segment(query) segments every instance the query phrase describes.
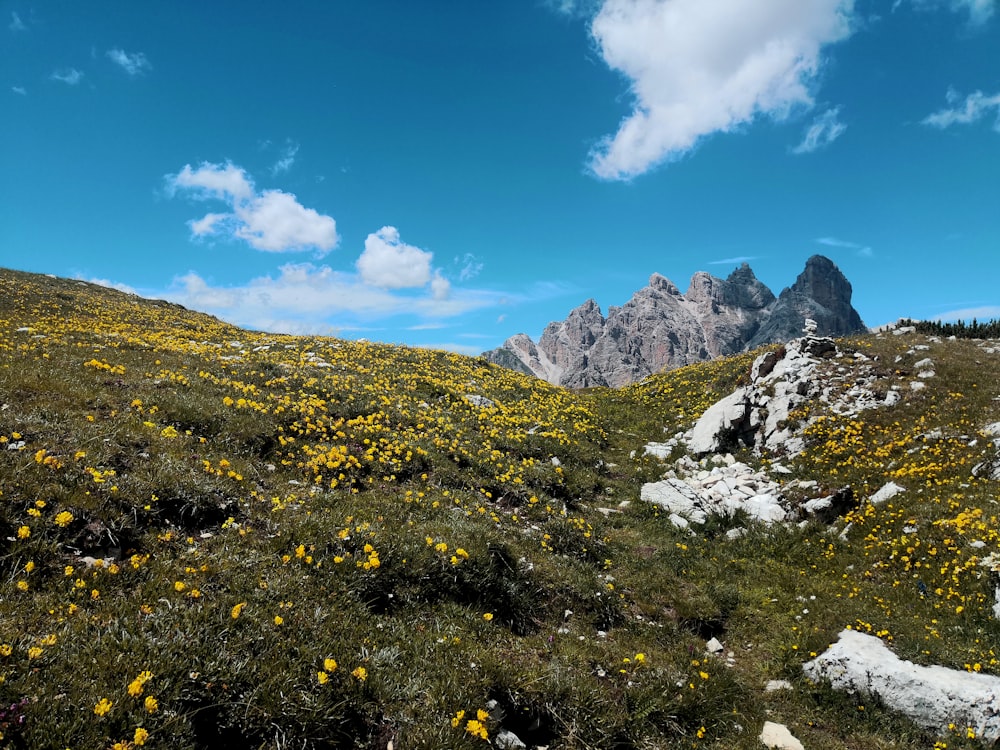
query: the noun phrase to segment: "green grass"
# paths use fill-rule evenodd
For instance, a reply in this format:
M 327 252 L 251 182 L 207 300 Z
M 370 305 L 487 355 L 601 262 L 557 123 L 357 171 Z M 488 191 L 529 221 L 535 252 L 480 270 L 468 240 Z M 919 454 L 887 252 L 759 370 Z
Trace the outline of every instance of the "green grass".
M 755 748 L 764 719 L 785 722 L 808 748 L 932 748 L 936 739 L 882 708 L 804 681 L 800 666 L 849 626 L 879 634 L 904 658 L 996 674 L 999 625 L 992 617 L 992 581 L 978 563 L 999 548 L 995 482 L 971 477 L 972 466 L 996 453 L 977 430 L 1000 417 L 995 360 L 974 342 L 871 335 L 840 343 L 847 356 L 824 364 L 828 369 L 874 367 L 880 392 L 900 385 L 903 402 L 848 418 L 824 413 L 817 402 L 797 416 L 807 427 L 808 447 L 800 458 L 739 456 L 758 468 L 780 458 L 796 478 L 817 480 L 816 494 L 850 486 L 862 499 L 891 479 L 907 491 L 878 508 L 864 504 L 833 526 L 749 527 L 737 540 L 723 534 L 739 521 L 712 520 L 692 536 L 639 500 L 640 487 L 669 468 L 641 450 L 688 428 L 708 406 L 746 378 L 755 353 L 676 370 L 620 390 L 565 391 L 476 359 L 387 345 L 245 332 L 194 312 L 78 282 L 4 271 L 0 279 L 0 742 L 10 748 L 213 747 L 296 748 L 486 748 L 506 728 L 531 745 L 555 748 Z M 938 376 L 911 392 L 915 361 L 934 358 Z M 727 647 L 721 659 L 704 654 L 711 635 Z M 771 679 L 791 680 L 793 690 L 764 694 Z M 954 733 L 941 739 L 952 749 L 976 744 Z M 468 394 L 485 395 L 493 407 L 469 404 Z M 858 364 L 849 354 L 856 349 L 875 361 Z

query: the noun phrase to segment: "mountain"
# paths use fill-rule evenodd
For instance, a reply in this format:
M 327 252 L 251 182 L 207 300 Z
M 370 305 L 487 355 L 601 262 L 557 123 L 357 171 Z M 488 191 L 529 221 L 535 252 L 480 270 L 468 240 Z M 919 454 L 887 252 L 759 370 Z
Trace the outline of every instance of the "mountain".
M 744 351 L 769 343 L 787 341 L 801 334 L 806 318 L 817 322 L 816 334 L 838 336 L 865 331 L 865 326 L 851 304 L 852 287 L 837 266 L 824 256 L 811 256 L 794 284 L 776 297 L 755 275 L 745 262 L 724 280 L 703 272 L 695 273 L 684 295 L 672 281 L 654 272 L 648 284 L 621 307 L 610 307 L 606 318 L 592 298 L 570 312 L 565 321 L 549 323 L 536 343 L 524 333 L 509 338 L 501 347 L 483 354 L 491 362 L 536 376 L 551 383 L 567 387 L 620 386 L 639 381 L 653 373 Z

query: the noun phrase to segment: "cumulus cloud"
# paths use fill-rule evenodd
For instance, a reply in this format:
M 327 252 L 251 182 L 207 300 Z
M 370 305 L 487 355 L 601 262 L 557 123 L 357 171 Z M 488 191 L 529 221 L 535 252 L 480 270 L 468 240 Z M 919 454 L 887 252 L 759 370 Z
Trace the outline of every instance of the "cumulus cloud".
M 70 69 L 54 71 L 50 76 L 50 80 L 58 81 L 72 86 L 78 84 L 83 77 L 84 74 L 80 71 L 71 67 Z
M 27 96 L 26 88 L 19 86 L 11 86 L 11 90 L 15 93 L 22 96 Z
M 173 194 L 183 189 L 197 199 L 222 201 L 230 206 L 230 213 L 214 212 L 188 222 L 194 237 L 201 237 L 221 235 L 243 240 L 256 249 L 269 252 L 284 252 L 313 249 L 325 254 L 338 244 L 335 219 L 299 204 L 295 195 L 278 190 L 257 191 L 253 179 L 242 169 L 229 162 L 223 165 L 203 162 L 197 169 L 187 165 L 177 174 L 166 177 L 168 191 Z
M 792 153 L 797 154 L 811 153 L 830 144 L 846 131 L 847 126 L 839 121 L 839 107 L 830 109 L 818 116 L 806 130 L 802 142 L 792 149 Z
M 843 240 L 832 237 L 822 237 L 814 240 L 819 244 L 829 247 L 854 250 L 858 256 L 869 257 L 873 255 L 873 250 L 870 246 L 866 246 L 855 242 Z
M 7 27 L 12 31 L 22 31 L 26 30 L 26 26 L 20 17 L 18 13 L 12 11 L 11 16 L 11 20 Z
M 386 226 L 366 238 L 364 251 L 356 263 L 357 268 L 365 282 L 373 286 L 390 289 L 425 286 L 431 279 L 431 265 L 433 254 L 402 242 L 398 230 L 391 226 Z
M 141 74 L 152 67 L 144 53 L 139 52 L 130 54 L 121 49 L 116 48 L 107 51 L 107 57 L 113 62 L 122 68 L 128 75 L 133 77 Z
M 997 118 L 993 125 L 993 129 L 1000 133 L 1000 94 L 986 95 L 979 91 L 973 92 L 962 101 L 960 95 L 953 89 L 949 89 L 946 98 L 950 106 L 928 116 L 921 123 L 942 129 L 958 124 L 971 124 L 976 122 L 992 113 Z
M 604 138 L 591 153 L 589 168 L 600 178 L 616 180 L 630 179 L 665 161 L 676 160 L 692 150 L 704 136 L 717 132 L 730 132 L 762 116 L 783 120 L 793 109 L 813 106 L 812 89 L 821 66 L 823 48 L 851 35 L 852 0 L 607 0 L 591 23 L 591 33 L 607 65 L 628 77 L 635 102 L 632 113 L 623 120 L 616 134 Z

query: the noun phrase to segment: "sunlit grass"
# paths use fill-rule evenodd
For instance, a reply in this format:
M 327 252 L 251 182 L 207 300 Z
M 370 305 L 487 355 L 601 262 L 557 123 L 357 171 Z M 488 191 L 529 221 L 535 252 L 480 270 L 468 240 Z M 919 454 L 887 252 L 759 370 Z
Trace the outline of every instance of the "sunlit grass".
M 974 342 L 871 335 L 843 344 L 875 359 L 882 391 L 897 385 L 904 398 L 897 406 L 841 416 L 813 406 L 798 415 L 808 441 L 800 457 L 741 455 L 757 467 L 781 459 L 797 478 L 817 480 L 816 494 L 850 486 L 862 500 L 891 479 L 906 490 L 881 506 L 864 503 L 834 526 L 754 527 L 730 540 L 719 523 L 690 536 L 638 500 L 641 482 L 658 479 L 667 468 L 641 448 L 688 429 L 703 411 L 747 376 L 753 353 L 657 375 L 627 389 L 572 392 L 457 354 L 359 342 L 247 332 L 165 303 L 154 303 L 79 282 L 2 271 L 0 283 L 0 724 L 6 746 L 39 748 L 184 747 L 487 747 L 503 729 L 549 748 L 754 747 L 764 717 L 786 722 L 808 747 L 932 748 L 935 739 L 880 709 L 803 682 L 800 665 L 848 626 L 877 634 L 908 659 L 1000 674 L 994 649 L 1000 629 L 992 616 L 993 573 L 981 563 L 999 550 L 995 481 L 973 478 L 971 467 L 997 453 L 979 429 L 1000 418 L 1000 387 L 987 376 L 998 360 Z M 915 392 L 913 363 L 930 356 L 938 375 Z M 767 680 L 790 679 L 794 690 L 764 695 Z M 853 364 L 849 356 L 824 363 L 828 376 Z M 721 657 L 704 653 L 713 634 L 726 645 Z M 973 747 L 975 742 L 953 732 L 947 747 Z

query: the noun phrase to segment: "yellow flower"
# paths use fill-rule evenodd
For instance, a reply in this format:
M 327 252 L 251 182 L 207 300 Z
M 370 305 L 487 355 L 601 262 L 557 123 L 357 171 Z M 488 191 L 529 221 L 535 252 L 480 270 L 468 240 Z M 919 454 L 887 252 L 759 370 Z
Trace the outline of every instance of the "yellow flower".
M 18 539 L 22 539 L 21 540 L 29 538 L 31 534 L 31 531 L 29 527 L 25 525 L 23 525 L 18 528 L 17 535 Z
M 329 674 L 325 671 L 317 671 L 317 679 L 320 685 L 326 684 L 329 680 Z
M 459 724 L 464 717 L 466 711 L 462 710 L 457 711 L 455 717 L 451 718 L 451 723 L 452 727 L 458 727 Z
M 155 697 L 151 696 L 146 696 L 144 703 L 144 707 L 147 713 L 152 714 L 157 711 L 159 706 L 158 701 Z
M 337 669 L 338 665 L 335 659 L 331 658 L 326 658 L 323 663 L 324 669 L 328 672 L 332 672 Z
M 10 644 L 5 643 L 0 646 L 0 656 L 9 657 L 12 653 L 13 649 Z
M 33 646 L 28 649 L 27 654 L 29 659 L 34 659 L 39 657 L 43 653 L 43 649 L 37 646 Z
M 19 580 L 16 585 L 18 590 L 23 592 L 29 590 L 29 585 L 27 581 L 23 580 Z
M 144 745 L 149 736 L 149 732 L 145 729 L 141 727 L 136 727 L 134 734 L 133 741 L 136 746 L 140 746 Z
M 172 426 L 168 426 L 160 431 L 161 436 L 167 438 L 177 438 L 178 434 L 177 430 Z
M 74 574 L 75 570 L 73 566 L 71 565 L 67 565 L 64 569 L 64 574 L 66 577 L 70 577 Z
M 494 615 L 488 612 L 483 614 L 483 619 L 488 622 L 492 621 Z
M 63 511 L 55 516 L 54 523 L 58 526 L 64 528 L 74 521 L 74 515 L 68 511 Z
M 365 667 L 360 666 L 353 670 L 351 675 L 363 683 L 367 678 L 367 671 Z
M 247 603 L 245 602 L 240 602 L 233 607 L 231 611 L 231 618 L 235 620 L 239 618 L 241 614 Z
M 186 584 L 180 581 L 176 581 L 174 584 L 174 589 L 178 592 L 183 592 L 186 588 Z
M 97 716 L 102 717 L 109 713 L 113 704 L 106 698 L 101 698 L 95 706 L 94 708 L 94 712 Z
M 280 615 L 276 615 L 274 618 L 274 623 L 277 627 L 282 625 L 284 621 L 282 617 Z
M 25 566 L 25 572 L 30 574 L 35 568 L 36 567 L 34 562 L 33 561 L 29 561 Z

